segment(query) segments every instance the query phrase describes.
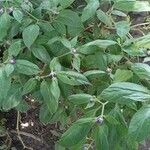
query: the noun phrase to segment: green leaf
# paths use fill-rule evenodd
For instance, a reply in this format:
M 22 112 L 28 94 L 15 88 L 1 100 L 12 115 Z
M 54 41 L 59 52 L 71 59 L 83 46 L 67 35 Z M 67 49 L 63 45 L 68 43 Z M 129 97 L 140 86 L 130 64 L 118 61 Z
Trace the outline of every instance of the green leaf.
M 83 75 L 77 72 L 71 71 L 60 71 L 57 75 L 59 79 L 63 82 L 67 84 L 74 85 L 75 85 L 90 84 L 87 78 Z
M 150 130 L 150 105 L 146 105 L 144 106 L 139 110 L 135 113 L 131 120 L 129 127 L 129 136 L 130 138 L 138 141 L 139 142 L 140 142 L 148 138 L 150 135 L 149 136 Z
M 0 32 L 1 30 L 0 37 L 0 42 L 7 34 L 7 32 L 11 25 L 11 17 L 6 13 L 5 13 L 1 15 L 0 18 Z
M 10 45 L 9 49 L 8 50 L 9 56 L 15 56 L 16 57 L 19 53 L 21 49 L 21 40 L 18 40 L 16 41 Z
M 84 74 L 86 77 L 93 76 L 103 75 L 107 73 L 105 71 L 97 70 L 91 70 L 84 73 Z
M 27 104 L 27 102 L 22 100 L 23 101 L 19 101 L 21 102 L 14 108 L 18 110 L 16 111 L 19 111 L 23 113 L 25 113 L 31 108 L 30 105 Z
M 64 10 L 60 12 L 56 20 L 56 21 L 60 23 L 59 24 L 63 23 L 62 24 L 66 25 L 69 33 L 70 34 L 73 36 L 75 36 L 79 34 L 83 29 L 83 25 L 80 18 L 77 14 L 77 13 L 74 12 L 70 10 Z
M 60 39 L 61 42 L 66 48 L 71 49 L 72 48 L 71 44 L 69 40 L 63 37 L 61 38 Z
M 59 0 L 62 8 L 63 8 L 63 9 L 68 7 L 76 0 L 64 0 L 66 1 Z
M 58 107 L 58 103 L 60 95 L 60 90 L 59 88 L 57 79 L 53 79 L 51 84 L 47 83 L 49 82 L 43 81 L 41 84 L 40 90 L 45 102 L 46 103 L 49 110 L 52 114 L 56 112 Z
M 72 95 L 68 97 L 69 101 L 70 101 L 74 104 L 76 105 L 85 104 L 90 103 L 88 102 L 93 101 L 93 96 L 92 96 L 88 94 L 76 94 Z
M 39 31 L 40 29 L 38 25 L 31 25 L 29 26 L 24 29 L 22 35 L 23 33 L 22 37 L 23 35 L 23 40 L 25 44 L 29 49 L 31 46 L 37 38 L 39 34 Z
M 35 46 L 31 48 L 31 50 L 34 56 L 43 62 L 47 64 L 51 63 L 50 62 L 50 58 L 49 54 L 45 48 L 44 46 L 40 45 L 39 46 Z
M 50 69 L 54 71 L 60 71 L 61 69 L 61 65 L 58 58 L 56 57 L 52 59 L 50 63 Z
M 6 98 L 11 85 L 11 79 L 7 77 L 7 75 L 3 67 L 0 67 L 0 101 L 4 100 Z
M 117 34 L 122 38 L 123 38 L 128 34 L 130 30 L 130 26 L 129 22 L 125 21 L 120 21 L 116 23 L 115 22 L 116 31 L 117 29 Z
M 143 79 L 150 80 L 150 66 L 148 64 L 140 63 L 136 63 L 132 64 L 131 68 L 134 73 L 141 79 Z
M 82 46 L 81 48 L 85 47 L 94 46 L 98 46 L 98 47 L 106 49 L 107 47 L 113 45 L 117 44 L 117 42 L 110 40 L 97 40 L 90 42 Z
M 73 123 L 73 124 L 62 136 L 59 142 L 62 146 L 67 147 L 67 148 L 70 147 L 74 146 L 84 139 L 87 135 L 94 123 L 93 120 L 95 119 L 91 118 L 82 118 L 84 119 L 79 119 L 77 122 Z
M 49 123 L 52 118 L 52 115 L 54 114 L 50 113 L 50 112 L 47 106 L 48 105 L 42 105 L 40 109 L 39 118 L 41 122 L 45 124 Z
M 107 133 L 108 133 L 107 129 L 108 131 L 107 126 L 103 125 L 101 126 L 97 126 L 95 130 L 95 133 L 94 137 L 96 145 L 96 149 L 99 150 L 109 150 L 109 143 L 107 137 L 108 136 Z
M 150 5 L 148 1 L 135 1 L 128 0 L 124 1 L 121 1 L 115 2 L 114 7 L 115 8 L 119 10 L 125 11 L 138 12 L 150 11 Z
M 15 18 L 20 24 L 23 18 L 23 13 L 19 10 L 14 10 L 13 13 L 14 18 Z
M 114 125 L 120 124 L 119 123 L 116 119 L 116 118 L 110 115 L 107 115 L 103 117 L 111 124 Z
M 114 10 L 111 12 L 114 16 L 115 15 L 123 17 L 127 17 L 127 16 L 124 12 L 116 10 Z
M 17 84 L 17 86 L 15 85 L 13 85 L 10 90 L 9 89 L 8 95 L 3 102 L 3 108 L 6 112 L 7 111 L 15 107 L 20 103 L 22 99 L 21 90 L 20 85 L 19 88 Z
M 140 85 L 132 83 L 126 82 L 122 82 L 120 83 L 115 83 L 111 85 L 102 92 L 101 97 L 106 100 L 109 101 L 117 103 L 129 104 L 132 101 L 146 101 L 150 100 L 150 91 L 146 88 Z
M 29 79 L 25 84 L 24 83 L 22 95 L 24 95 L 31 92 L 33 90 L 34 90 L 37 84 L 37 80 L 34 78 Z
M 106 25 L 110 27 L 112 26 L 112 21 L 109 15 L 108 15 L 100 9 L 97 11 L 97 15 L 98 19 Z
M 13 72 L 14 70 L 14 65 L 12 64 L 6 64 L 4 70 L 5 68 L 5 71 L 8 78 Z
M 150 34 L 146 34 L 148 35 L 145 35 L 141 37 L 134 39 L 133 42 L 135 42 L 136 46 L 139 48 L 145 48 L 149 49 L 150 47 Z
M 35 75 L 39 73 L 40 71 L 39 67 L 31 62 L 26 60 L 20 60 L 22 59 L 16 61 L 16 68 L 17 72 L 18 72 L 22 74 L 29 75 Z
M 114 77 L 114 82 L 113 80 L 114 83 L 118 82 L 122 82 L 127 81 L 131 78 L 132 78 L 133 74 L 132 71 L 128 70 L 125 70 L 117 69 L 115 74 Z
M 80 72 L 80 68 L 81 62 L 80 58 L 78 54 L 75 54 L 73 60 L 72 64 L 73 68 L 79 72 Z
M 99 4 L 99 0 L 96 0 L 92 1 L 94 0 L 89 0 L 87 5 L 84 9 L 82 13 L 81 19 L 83 23 L 84 22 L 89 19 L 93 17 L 95 15 L 97 8 L 98 10 Z

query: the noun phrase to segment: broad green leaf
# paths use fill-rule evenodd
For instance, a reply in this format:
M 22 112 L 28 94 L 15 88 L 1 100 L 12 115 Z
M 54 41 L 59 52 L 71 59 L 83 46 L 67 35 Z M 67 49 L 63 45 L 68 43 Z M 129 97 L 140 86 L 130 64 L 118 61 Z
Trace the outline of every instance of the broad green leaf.
M 21 102 L 22 98 L 21 91 L 21 87 L 18 87 L 18 85 L 16 86 L 17 85 L 13 85 L 10 89 L 7 96 L 4 100 L 3 103 L 3 108 L 6 112 L 7 111 L 17 106 Z
M 26 101 L 22 100 L 21 100 L 19 104 L 15 107 L 16 110 L 21 112 L 24 113 L 25 113 L 31 108 L 30 105 L 28 105 Z
M 14 10 L 13 13 L 14 18 L 15 18 L 20 24 L 23 18 L 23 13 L 19 10 Z
M 0 32 L 1 30 L 0 37 L 0 42 L 7 34 L 7 32 L 11 25 L 11 17 L 6 13 L 5 13 L 1 15 L 0 18 Z
M 73 68 L 79 72 L 80 72 L 80 68 L 81 62 L 80 58 L 78 54 L 75 54 L 73 60 L 72 64 Z
M 150 80 L 150 66 L 148 64 L 140 63 L 136 63 L 132 64 L 131 68 L 134 73 L 141 79 L 143 79 Z
M 107 115 L 103 117 L 111 124 L 116 125 L 120 123 L 116 120 L 116 118 L 110 115 Z
M 51 83 L 49 85 L 49 83 L 45 81 L 44 80 L 41 84 L 40 90 L 45 102 L 46 103 L 48 108 L 51 114 L 52 112 L 52 114 L 55 113 L 57 111 L 59 98 L 60 94 L 60 90 L 59 88 L 57 79 L 53 79 Z
M 61 42 L 66 48 L 71 49 L 72 46 L 71 45 L 70 41 L 67 39 L 63 37 L 61 38 L 60 39 Z
M 6 64 L 4 70 L 5 68 L 5 71 L 8 78 L 13 72 L 14 70 L 14 65 L 12 64 Z
M 87 77 L 92 76 L 96 76 L 101 75 L 99 76 L 106 74 L 106 72 L 105 71 L 97 70 L 91 70 L 86 72 L 83 74 Z
M 66 1 L 62 0 L 59 0 L 60 3 L 62 8 L 63 8 L 63 9 L 68 7 L 76 0 L 64 0 Z
M 132 83 L 126 82 L 123 82 L 119 83 L 115 83 L 111 85 L 102 92 L 101 97 L 106 100 L 109 101 L 117 103 L 129 104 L 132 101 L 140 101 L 142 102 L 150 100 L 150 91 L 146 88 L 140 85 Z
M 60 12 L 56 20 L 56 21 L 60 23 L 59 24 L 63 23 L 62 24 L 66 25 L 69 33 L 70 34 L 73 36 L 75 36 L 79 34 L 83 29 L 83 25 L 80 18 L 77 14 L 77 13 L 70 10 L 64 10 Z
M 30 25 L 24 29 L 22 34 L 23 38 L 23 40 L 25 44 L 29 49 L 31 46 L 37 38 L 39 34 L 39 31 L 40 29 L 38 25 Z
M 42 105 L 40 109 L 39 118 L 41 122 L 45 124 L 49 123 L 52 118 L 52 114 L 53 116 L 52 112 L 51 114 L 47 106 L 46 105 Z
M 39 73 L 40 71 L 39 67 L 31 62 L 26 60 L 25 60 L 20 59 L 16 61 L 16 71 L 22 74 L 29 75 L 35 75 Z
M 125 21 L 120 21 L 116 23 L 115 24 L 115 28 L 116 26 L 117 33 L 121 38 L 125 38 L 125 36 L 129 33 L 130 29 L 130 25 L 129 22 Z
M 115 74 L 114 77 L 114 82 L 113 80 L 114 84 L 116 82 L 121 82 L 128 81 L 131 77 L 132 79 L 133 74 L 132 71 L 128 70 L 125 70 L 117 69 Z
M 10 88 L 11 84 L 11 80 L 8 76 L 7 78 L 7 75 L 3 67 L 0 67 L 0 101 L 4 100 L 6 97 Z
M 111 12 L 114 16 L 115 15 L 123 17 L 127 17 L 127 16 L 124 12 L 116 10 L 114 10 Z
M 56 57 L 52 59 L 50 63 L 50 69 L 53 71 L 60 71 L 61 69 L 61 65 L 58 58 Z
M 148 138 L 150 136 L 149 132 L 150 134 L 150 105 L 146 105 L 144 106 L 139 110 L 135 113 L 131 120 L 129 127 L 129 136 L 130 138 L 138 141 L 139 142 L 140 142 Z
M 19 53 L 21 49 L 21 40 L 18 40 L 16 41 L 10 45 L 9 49 L 8 50 L 9 56 L 15 56 L 16 57 Z
M 134 39 L 133 43 L 134 41 L 136 45 L 136 46 L 140 48 L 145 48 L 149 49 L 150 47 L 150 34 L 147 34 L 147 35 Z
M 62 136 L 59 142 L 62 146 L 67 147 L 67 148 L 70 147 L 74 146 L 84 139 L 87 135 L 94 123 L 93 120 L 95 119 L 91 118 L 82 118 L 84 119 L 79 119 L 77 122 L 73 123 L 73 124 Z
M 101 47 L 99 48 L 104 48 L 104 49 L 108 47 L 109 46 L 117 44 L 117 42 L 110 40 L 96 40 L 91 42 L 90 42 L 82 46 L 81 49 L 83 47 L 96 46 Z
M 28 94 L 29 93 L 33 90 L 34 90 L 37 84 L 37 80 L 34 78 L 29 79 L 25 84 L 24 83 L 22 95 Z
M 111 24 L 113 24 L 111 19 L 109 15 L 104 12 L 100 9 L 98 10 L 97 11 L 97 15 L 98 19 L 106 25 L 110 27 L 113 25 Z
M 68 97 L 69 101 L 70 101 L 74 104 L 76 105 L 85 104 L 90 103 L 88 102 L 93 101 L 93 96 L 88 94 L 75 94 L 73 95 L 72 95 Z
M 67 84 L 74 85 L 75 85 L 90 84 L 87 78 L 83 75 L 77 72 L 71 71 L 60 71 L 57 75 L 59 79 L 63 82 Z
M 47 64 L 51 63 L 50 62 L 50 58 L 49 54 L 45 48 L 44 46 L 40 45 L 39 46 L 35 46 L 31 48 L 31 50 L 34 56 L 43 62 Z
M 109 150 L 109 143 L 107 138 L 108 134 L 106 133 L 108 133 L 107 129 L 108 131 L 107 126 L 103 125 L 102 126 L 98 126 L 96 127 L 94 137 L 96 145 L 96 149 L 99 150 Z
M 114 7 L 115 8 L 119 10 L 125 11 L 138 12 L 150 11 L 150 5 L 148 1 L 135 1 L 128 0 L 124 1 L 121 1 L 115 2 Z
M 122 50 L 131 56 L 143 56 L 141 57 L 146 56 L 145 51 L 146 50 L 142 48 L 137 45 L 137 43 L 130 42 L 132 43 L 128 44 L 124 44 L 122 48 Z
M 99 4 L 99 0 L 96 0 L 92 1 L 94 0 L 89 0 L 87 5 L 84 9 L 82 13 L 81 19 L 83 23 L 84 22 L 89 19 L 93 17 L 95 15 L 97 8 L 98 10 Z

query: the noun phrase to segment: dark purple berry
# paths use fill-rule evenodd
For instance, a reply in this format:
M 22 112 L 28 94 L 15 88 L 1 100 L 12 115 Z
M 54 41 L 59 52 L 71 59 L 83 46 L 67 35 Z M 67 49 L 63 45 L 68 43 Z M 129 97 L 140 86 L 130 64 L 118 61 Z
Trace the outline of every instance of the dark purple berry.
M 11 58 L 13 59 L 10 59 L 10 64 L 16 64 L 16 62 L 15 58 Z
M 103 117 L 97 117 L 96 122 L 96 123 L 101 125 L 102 124 L 104 120 Z

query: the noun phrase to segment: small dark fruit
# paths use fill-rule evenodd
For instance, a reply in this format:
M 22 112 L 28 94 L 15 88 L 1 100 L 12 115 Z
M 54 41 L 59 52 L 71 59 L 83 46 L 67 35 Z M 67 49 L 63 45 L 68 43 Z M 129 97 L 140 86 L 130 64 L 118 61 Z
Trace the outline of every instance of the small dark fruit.
M 96 122 L 96 123 L 101 125 L 104 121 L 103 117 L 97 117 Z
M 16 60 L 17 59 L 14 58 L 10 59 L 10 64 L 16 64 Z

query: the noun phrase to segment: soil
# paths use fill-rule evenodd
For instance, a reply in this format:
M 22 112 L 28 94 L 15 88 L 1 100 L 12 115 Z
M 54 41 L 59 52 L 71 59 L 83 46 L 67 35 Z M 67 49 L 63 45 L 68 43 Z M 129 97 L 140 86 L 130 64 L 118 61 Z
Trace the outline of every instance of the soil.
M 23 141 L 23 142 L 26 147 L 26 149 L 35 150 L 54 150 L 54 146 L 56 141 L 58 140 L 59 130 L 58 126 L 54 124 L 43 125 L 39 120 L 38 117 L 38 108 L 34 109 L 29 110 L 27 113 L 22 113 L 20 114 L 21 118 L 19 126 L 19 131 L 18 133 L 16 129 L 17 123 L 17 112 L 14 110 L 12 110 L 7 113 L 1 113 L 4 115 L 2 116 L 6 118 L 5 126 L 7 129 L 7 135 L 0 137 L 0 144 L 6 144 L 8 148 L 9 149 L 18 150 L 22 150 L 24 149 L 23 145 L 21 141 Z M 24 125 L 29 125 L 28 127 L 22 126 Z M 19 139 L 18 134 L 19 133 L 21 140 Z

